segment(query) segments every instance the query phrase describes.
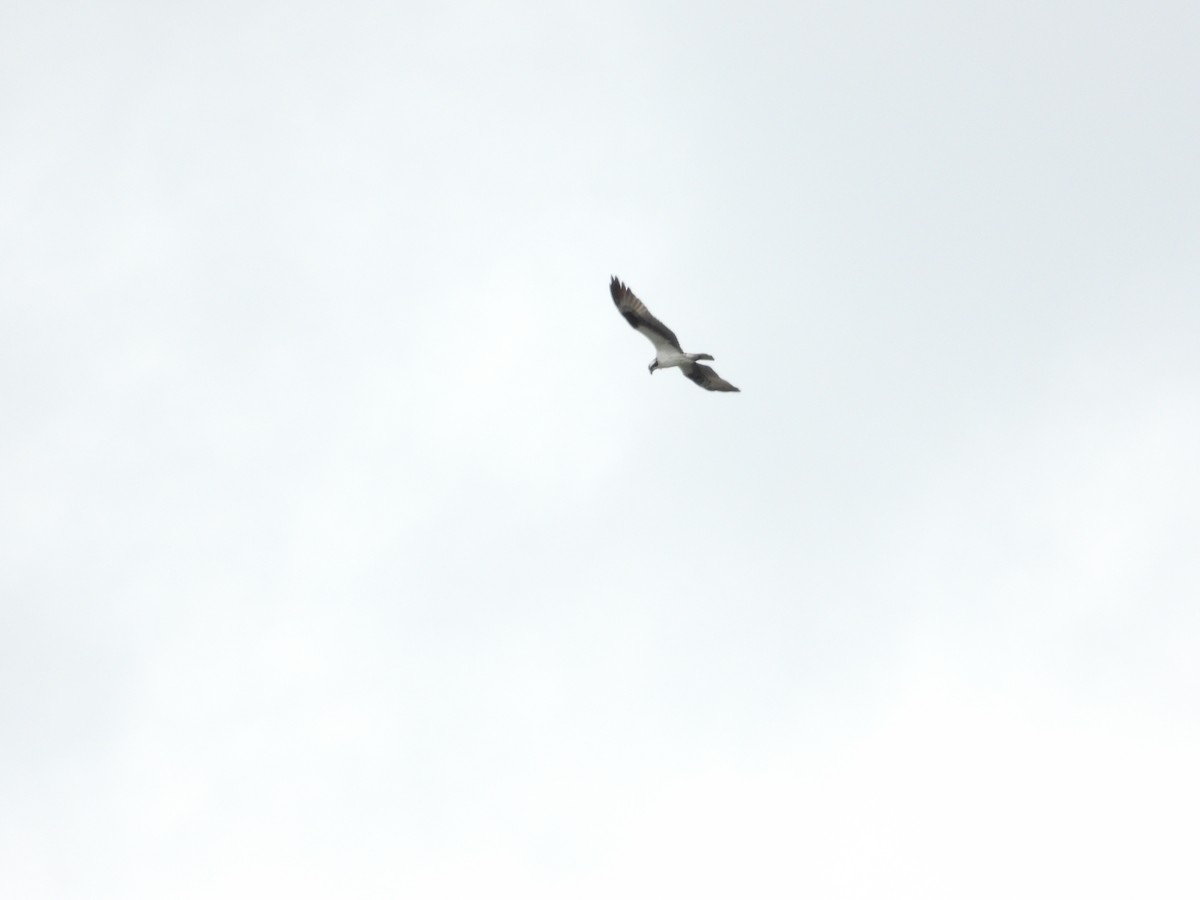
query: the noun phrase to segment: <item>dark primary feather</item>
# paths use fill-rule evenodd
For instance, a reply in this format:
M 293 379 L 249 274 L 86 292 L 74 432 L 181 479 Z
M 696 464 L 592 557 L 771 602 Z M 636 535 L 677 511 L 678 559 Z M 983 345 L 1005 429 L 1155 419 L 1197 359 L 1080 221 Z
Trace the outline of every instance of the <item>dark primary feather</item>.
M 632 327 L 643 333 L 653 341 L 656 334 L 678 350 L 682 350 L 675 334 L 660 321 L 656 319 L 630 289 L 613 276 L 609 287 L 615 304 L 621 314 Z
M 684 375 L 695 383 L 709 391 L 740 392 L 740 389 L 723 379 L 710 367 L 697 363 L 681 366 Z

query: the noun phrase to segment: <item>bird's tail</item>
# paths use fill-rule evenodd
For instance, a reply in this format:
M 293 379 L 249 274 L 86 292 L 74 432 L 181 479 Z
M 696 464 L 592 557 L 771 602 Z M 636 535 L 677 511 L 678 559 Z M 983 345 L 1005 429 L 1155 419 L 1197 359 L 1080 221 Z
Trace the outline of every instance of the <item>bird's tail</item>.
M 705 353 L 700 353 L 696 354 L 687 354 L 688 358 L 693 361 L 699 361 L 703 360 L 712 361 L 715 359 L 712 355 Z

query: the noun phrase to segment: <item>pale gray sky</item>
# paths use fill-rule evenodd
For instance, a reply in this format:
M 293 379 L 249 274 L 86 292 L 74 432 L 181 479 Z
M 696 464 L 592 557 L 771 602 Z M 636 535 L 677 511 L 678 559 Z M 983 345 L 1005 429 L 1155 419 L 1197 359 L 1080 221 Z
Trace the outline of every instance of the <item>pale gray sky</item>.
M 24 898 L 830 898 L 1197 897 L 1200 823 L 1200 10 L 1195 3 L 280 3 L 8 2 L 0 10 L 0 894 Z M 671 370 L 647 377 L 652 348 L 614 312 L 606 282 L 615 273 L 744 393 L 708 395 Z

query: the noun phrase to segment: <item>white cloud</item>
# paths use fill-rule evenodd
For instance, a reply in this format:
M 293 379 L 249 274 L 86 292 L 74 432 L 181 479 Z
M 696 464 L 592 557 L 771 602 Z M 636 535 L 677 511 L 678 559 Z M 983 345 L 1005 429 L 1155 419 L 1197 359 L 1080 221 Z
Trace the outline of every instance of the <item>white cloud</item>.
M 283 7 L 270 3 L 180 11 L 125 4 L 69 13 L 20 3 L 0 14 L 0 53 L 11 89 L 0 103 L 0 414 L 0 789 L 0 889 L 21 897 L 395 896 L 1192 896 L 1197 730 L 1197 368 L 1196 65 L 1185 6 L 966 10 L 930 1 L 899 16 L 870 5 L 766 11 L 692 6 Z M 613 313 L 605 283 L 625 278 L 690 347 L 711 352 L 742 395 L 708 396 L 674 373 L 645 374 L 652 349 Z

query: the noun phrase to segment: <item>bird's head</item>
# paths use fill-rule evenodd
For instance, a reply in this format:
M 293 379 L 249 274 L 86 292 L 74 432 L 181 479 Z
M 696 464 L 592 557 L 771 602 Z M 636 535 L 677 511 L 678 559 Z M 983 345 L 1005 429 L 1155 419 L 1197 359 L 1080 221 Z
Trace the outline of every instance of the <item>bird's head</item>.
M 652 375 L 659 367 L 657 360 L 654 360 L 649 366 L 649 373 Z

